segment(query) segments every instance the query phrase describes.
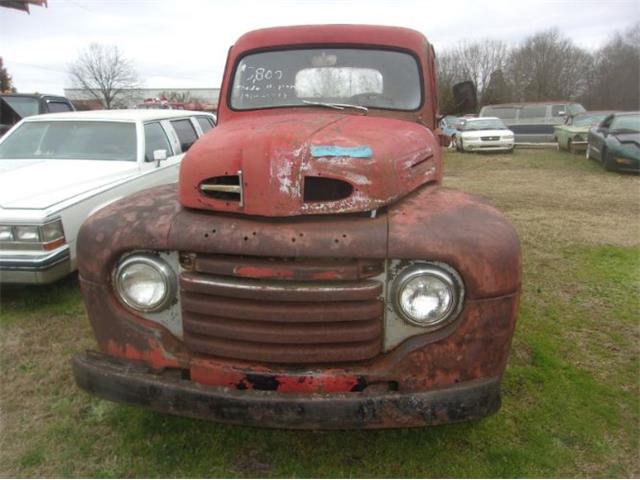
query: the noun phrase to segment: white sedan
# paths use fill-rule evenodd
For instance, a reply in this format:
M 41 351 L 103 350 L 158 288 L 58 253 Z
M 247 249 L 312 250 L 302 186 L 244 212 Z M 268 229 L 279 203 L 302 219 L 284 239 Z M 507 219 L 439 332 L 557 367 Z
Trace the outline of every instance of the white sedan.
M 493 117 L 479 117 L 466 119 L 458 128 L 458 132 L 455 138 L 456 147 L 460 152 L 471 151 L 504 151 L 511 152 L 514 148 L 514 134 L 499 118 Z
M 29 117 L 19 123 L 0 139 L 0 284 L 45 284 L 65 276 L 76 269 L 76 238 L 80 225 L 89 215 L 110 203 L 127 195 L 149 187 L 176 182 L 180 161 L 190 146 L 202 135 L 214 126 L 214 117 L 209 113 L 178 110 L 114 110 L 51 114 Z

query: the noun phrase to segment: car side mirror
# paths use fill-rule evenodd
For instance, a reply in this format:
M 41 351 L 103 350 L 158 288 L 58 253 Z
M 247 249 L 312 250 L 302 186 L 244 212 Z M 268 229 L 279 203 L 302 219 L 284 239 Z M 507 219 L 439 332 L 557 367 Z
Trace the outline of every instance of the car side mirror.
M 167 159 L 167 150 L 163 149 L 153 150 L 153 158 L 156 164 L 156 167 L 159 167 L 161 161 L 163 161 Z
M 462 114 L 473 113 L 477 108 L 477 96 L 475 84 L 471 81 L 465 81 L 454 85 L 452 89 L 455 102 L 455 112 L 450 113 Z

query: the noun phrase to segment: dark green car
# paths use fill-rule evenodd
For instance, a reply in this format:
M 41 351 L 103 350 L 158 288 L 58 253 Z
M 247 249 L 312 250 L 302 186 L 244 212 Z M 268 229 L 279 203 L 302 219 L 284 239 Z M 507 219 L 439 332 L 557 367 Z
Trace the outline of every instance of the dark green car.
M 634 172 L 640 172 L 640 112 L 620 112 L 609 115 L 596 127 L 590 130 L 588 136 L 588 144 L 586 154 L 587 158 L 599 161 L 605 169 L 612 170 Z
M 615 113 L 612 111 L 594 111 L 579 113 L 571 116 L 567 116 L 565 123 L 554 127 L 554 135 L 559 150 L 567 150 L 572 153 L 577 153 L 586 149 L 589 130 L 593 127 L 599 124 L 609 115 Z

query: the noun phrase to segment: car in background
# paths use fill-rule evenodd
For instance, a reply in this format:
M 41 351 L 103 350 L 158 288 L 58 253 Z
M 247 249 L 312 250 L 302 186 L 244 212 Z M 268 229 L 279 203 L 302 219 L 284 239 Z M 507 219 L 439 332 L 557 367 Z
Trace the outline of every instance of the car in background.
M 0 95 L 0 137 L 16 124 L 22 119 L 33 115 L 37 115 L 47 113 L 53 113 L 75 111 L 73 104 L 66 97 L 51 95 L 34 93 L 34 94 L 4 93 Z
M 82 222 L 92 213 L 120 198 L 149 187 L 176 182 L 180 160 L 195 141 L 214 126 L 213 116 L 207 113 L 171 110 L 113 110 L 62 113 L 32 116 L 23 120 L 0 139 L 0 284 L 46 284 L 65 276 L 76 269 L 76 236 Z
M 606 117 L 598 126 L 591 129 L 588 134 L 588 143 L 585 157 L 598 161 L 607 170 L 613 170 L 629 172 L 640 172 L 640 112 L 617 112 Z
M 454 139 L 458 132 L 457 127 L 459 125 L 460 121 L 459 117 L 448 115 L 441 119 L 439 123 L 439 127 L 443 133 L 452 139 L 449 146 L 453 147 L 455 143 Z
M 567 117 L 565 123 L 554 127 L 554 133 L 557 144 L 559 150 L 567 150 L 572 153 L 577 153 L 582 150 L 586 149 L 588 132 L 593 127 L 597 125 L 606 117 L 615 112 L 611 111 L 594 111 L 592 112 L 586 112 Z
M 567 116 L 572 116 L 586 111 L 582 105 L 566 101 L 550 101 L 548 102 L 522 103 L 487 105 L 480 110 L 480 117 L 492 116 L 500 118 L 515 134 L 515 141 L 517 145 L 525 145 L 530 144 L 535 145 L 555 143 L 554 126 L 563 123 Z
M 466 118 L 458 127 L 459 131 L 455 138 L 456 147 L 460 152 L 473 151 L 504 151 L 511 152 L 514 148 L 514 134 L 499 118 L 493 117 Z

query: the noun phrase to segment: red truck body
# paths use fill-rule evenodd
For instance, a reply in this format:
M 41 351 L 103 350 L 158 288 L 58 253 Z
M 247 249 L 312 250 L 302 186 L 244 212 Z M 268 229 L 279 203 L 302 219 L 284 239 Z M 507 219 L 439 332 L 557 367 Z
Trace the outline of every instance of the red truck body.
M 229 51 L 220 97 L 217 127 L 193 145 L 182 162 L 178 184 L 143 191 L 104 208 L 87 221 L 80 232 L 78 250 L 81 287 L 100 351 L 78 354 L 72 362 L 77 383 L 85 390 L 108 399 L 143 405 L 164 412 L 228 422 L 271 427 L 340 429 L 430 425 L 481 417 L 496 411 L 500 404 L 500 381 L 506 364 L 517 311 L 521 276 L 519 240 L 505 216 L 483 199 L 442 187 L 442 154 L 436 126 L 437 98 L 433 49 L 421 33 L 397 27 L 336 25 L 273 28 L 247 33 Z M 330 74 L 347 81 L 354 104 L 314 100 L 317 79 Z M 372 58 L 379 54 L 392 62 L 378 71 L 364 60 L 343 66 L 347 58 Z M 413 98 L 397 86 L 413 76 L 420 79 Z M 156 306 L 140 306 L 134 299 L 150 297 L 164 291 Z M 309 66 L 284 68 L 299 58 Z M 343 95 L 330 85 L 334 96 Z

